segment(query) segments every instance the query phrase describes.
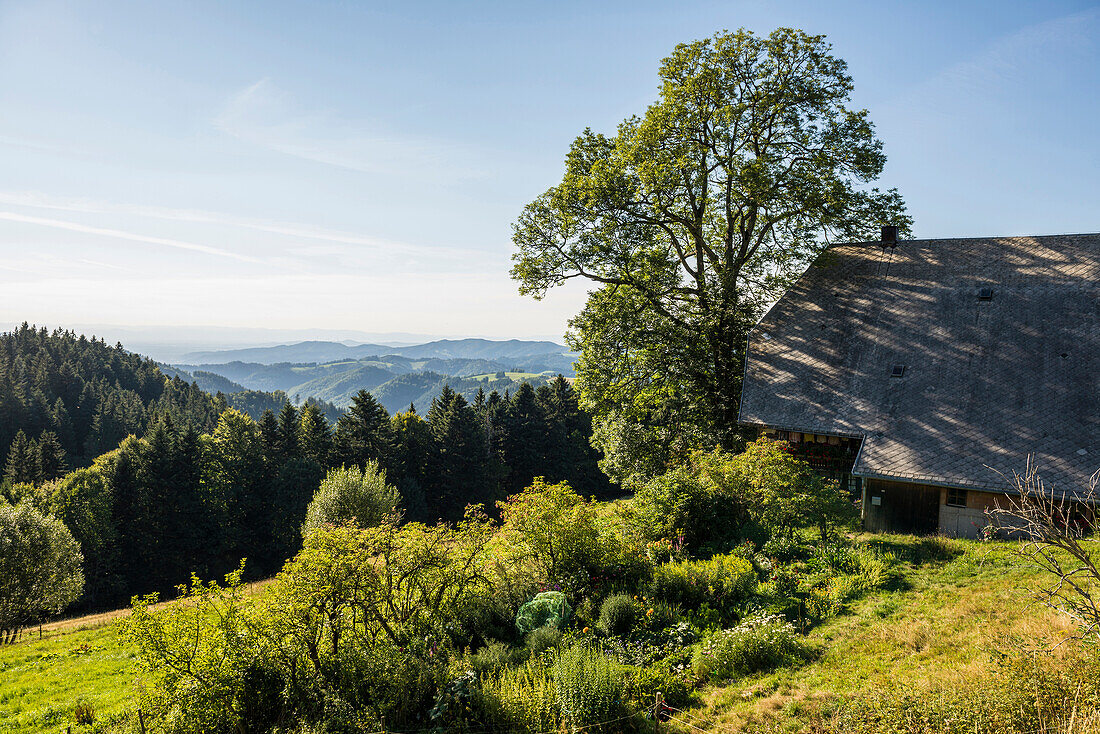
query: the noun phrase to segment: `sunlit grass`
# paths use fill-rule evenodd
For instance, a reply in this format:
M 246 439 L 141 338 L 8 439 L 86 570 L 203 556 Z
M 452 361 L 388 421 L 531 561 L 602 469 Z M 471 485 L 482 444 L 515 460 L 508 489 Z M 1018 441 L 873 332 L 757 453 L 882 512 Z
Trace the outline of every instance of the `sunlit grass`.
M 37 632 L 28 632 L 26 637 L 16 644 L 0 647 L 0 731 L 15 734 L 61 731 L 71 725 L 73 732 L 122 731 L 137 706 L 135 679 L 137 671 L 134 654 L 119 637 L 116 626 L 111 623 L 99 627 L 68 629 L 41 640 L 37 639 Z M 82 700 L 90 704 L 95 713 L 96 723 L 92 726 L 77 726 L 72 714 L 75 704 Z
M 991 671 L 995 653 L 1013 639 L 1054 646 L 1072 633 L 1067 620 L 1029 601 L 1039 583 L 1038 572 L 1025 566 L 1012 552 L 1014 544 L 890 536 L 865 536 L 863 541 L 887 547 L 905 561 L 905 588 L 873 594 L 853 604 L 848 613 L 827 621 L 810 634 L 825 643 L 822 658 L 807 666 L 744 679 L 726 687 L 704 690 L 701 704 L 690 712 L 695 719 L 731 731 L 809 731 L 843 699 L 864 691 L 898 688 L 953 687 Z

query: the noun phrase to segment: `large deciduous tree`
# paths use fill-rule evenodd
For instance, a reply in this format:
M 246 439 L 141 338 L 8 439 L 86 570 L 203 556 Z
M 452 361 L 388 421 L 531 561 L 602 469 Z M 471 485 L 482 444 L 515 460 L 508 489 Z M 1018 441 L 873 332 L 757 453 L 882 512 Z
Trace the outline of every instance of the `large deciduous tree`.
M 604 468 L 616 477 L 657 473 L 696 446 L 734 447 L 747 330 L 829 242 L 870 239 L 882 224 L 895 224 L 907 235 L 912 224 L 899 193 L 869 187 L 882 171 L 886 160 L 866 111 L 850 107 L 852 83 L 844 61 L 833 56 L 823 37 L 780 28 L 765 38 L 744 30 L 678 46 L 660 67 L 660 97 L 642 116 L 626 119 L 611 138 L 586 129 L 571 145 L 562 181 L 529 204 L 514 225 L 515 263 L 512 272 L 522 292 L 540 298 L 552 287 L 580 277 L 597 284 L 582 312 L 571 323 L 570 345 L 582 353 L 577 366 L 582 403 L 596 418 L 595 439 L 605 453 Z

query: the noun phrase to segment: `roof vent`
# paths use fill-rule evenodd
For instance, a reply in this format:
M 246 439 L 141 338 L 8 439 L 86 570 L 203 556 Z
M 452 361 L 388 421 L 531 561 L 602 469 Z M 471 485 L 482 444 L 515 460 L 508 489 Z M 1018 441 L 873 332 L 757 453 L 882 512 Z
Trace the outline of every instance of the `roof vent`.
M 978 298 L 979 301 L 991 301 L 993 296 L 993 289 L 989 287 L 983 287 L 979 289 Z
M 891 377 L 894 378 L 900 378 L 904 376 L 906 370 L 906 366 L 901 364 L 896 364 L 892 366 Z
M 889 226 L 881 226 L 881 243 L 882 247 L 896 247 L 898 240 L 898 226 L 889 225 Z

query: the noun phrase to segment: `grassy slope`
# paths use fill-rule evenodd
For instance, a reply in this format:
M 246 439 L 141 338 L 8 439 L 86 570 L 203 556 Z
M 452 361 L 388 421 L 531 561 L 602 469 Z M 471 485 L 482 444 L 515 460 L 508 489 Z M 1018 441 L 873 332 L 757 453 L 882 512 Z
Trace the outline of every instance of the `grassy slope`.
M 849 612 L 818 627 L 810 635 L 825 642 L 822 658 L 797 670 L 783 670 L 703 691 L 702 704 L 689 711 L 690 718 L 704 728 L 743 732 L 776 731 L 813 731 L 813 722 L 830 711 L 838 700 L 868 690 L 896 687 L 949 687 L 990 669 L 993 651 L 1014 637 L 1047 645 L 1059 642 L 1070 633 L 1065 620 L 1029 601 L 1041 579 L 1012 555 L 1014 544 L 932 540 L 897 536 L 872 536 L 866 540 L 884 545 L 905 560 L 905 588 L 874 594 L 853 604 Z
M 133 654 L 119 638 L 114 624 L 88 628 L 67 628 L 41 640 L 29 632 L 23 641 L 0 649 L 0 731 L 16 734 L 49 731 L 62 731 L 73 722 L 72 713 L 74 704 L 81 698 L 91 704 L 96 712 L 97 726 L 109 731 L 123 730 L 121 723 L 137 705 L 134 684 L 136 668 Z M 92 731 L 91 727 L 74 727 L 73 731 Z
M 990 665 L 991 653 L 1008 635 L 1052 643 L 1064 638 L 1069 628 L 1051 612 L 1026 603 L 1039 580 L 1033 571 L 1022 567 L 1011 555 L 1013 545 L 931 540 L 897 536 L 867 536 L 864 541 L 881 544 L 906 561 L 905 588 L 875 594 L 853 604 L 849 612 L 818 627 L 811 635 L 825 642 L 825 651 L 820 660 L 797 670 L 785 670 L 702 691 L 700 705 L 688 712 L 693 721 L 710 731 L 810 731 L 814 720 L 840 699 L 867 689 L 891 686 L 948 686 L 982 672 Z M 81 697 L 93 703 L 100 720 L 121 720 L 136 707 L 134 659 L 111 626 L 81 628 L 68 625 L 56 636 L 39 641 L 30 633 L 24 642 L 0 648 L 0 731 L 20 734 L 62 728 L 71 722 L 72 705 Z M 671 722 L 673 731 L 692 731 Z M 105 731 L 123 731 L 123 727 L 106 726 Z

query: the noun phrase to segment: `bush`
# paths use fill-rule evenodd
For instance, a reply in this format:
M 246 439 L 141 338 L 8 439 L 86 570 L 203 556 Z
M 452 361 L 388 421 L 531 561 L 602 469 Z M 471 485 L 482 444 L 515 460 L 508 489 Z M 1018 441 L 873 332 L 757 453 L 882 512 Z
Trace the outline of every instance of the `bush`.
M 708 481 L 693 468 L 679 467 L 663 475 L 655 477 L 638 487 L 630 504 L 633 520 L 647 541 L 666 541 L 667 554 L 687 549 L 694 553 L 727 549 L 745 534 L 743 526 L 749 521 L 748 512 L 737 493 L 726 487 L 719 487 Z M 653 548 L 657 551 L 663 550 L 663 544 Z
M 530 601 L 520 607 L 516 617 L 515 624 L 521 633 L 526 634 L 533 630 L 546 626 L 551 626 L 558 630 L 563 629 L 568 622 L 572 614 L 572 610 L 562 592 L 556 591 L 546 591 L 538 594 Z
M 302 531 L 304 537 L 317 528 L 326 525 L 336 525 L 353 519 L 358 526 L 365 528 L 379 525 L 385 517 L 397 514 L 400 498 L 398 491 L 386 483 L 385 473 L 379 467 L 377 462 L 370 461 L 361 472 L 357 467 L 331 469 L 318 489 L 308 507 Z
M 513 616 L 504 601 L 494 596 L 480 595 L 465 599 L 453 612 L 454 621 L 450 636 L 455 647 L 459 649 L 467 647 L 476 648 L 486 645 L 494 641 L 514 642 L 518 639 Z
M 526 642 L 526 646 L 532 656 L 536 656 L 549 649 L 555 648 L 560 644 L 562 637 L 562 633 L 555 627 L 549 626 L 545 626 L 534 629 L 527 635 Z
M 60 520 L 44 514 L 25 502 L 13 507 L 0 500 L 0 644 L 13 638 L 22 627 L 49 614 L 57 614 L 80 596 L 84 581 L 81 567 L 83 559 L 77 542 Z
M 488 728 L 501 731 L 521 731 L 542 732 L 558 730 L 560 717 L 556 691 L 549 669 L 539 660 L 533 660 L 518 668 L 503 668 L 498 676 L 482 676 L 480 692 L 475 693 L 474 705 Z
M 632 631 L 638 619 L 639 610 L 632 595 L 619 594 L 608 597 L 601 606 L 598 623 L 599 629 L 610 635 L 627 635 Z
M 632 709 L 642 711 L 652 708 L 656 694 L 660 694 L 665 703 L 673 707 L 683 709 L 692 704 L 693 686 L 685 675 L 672 672 L 664 666 L 656 667 L 624 666 L 622 670 L 624 677 L 623 698 Z
M 557 701 L 561 717 L 564 723 L 573 727 L 586 727 L 615 718 L 619 714 L 622 703 L 623 683 L 620 668 L 599 648 L 581 644 L 559 651 L 555 657 L 552 673 Z
M 530 653 L 525 647 L 515 648 L 500 642 L 492 642 L 477 652 L 469 656 L 467 660 L 469 667 L 481 676 L 488 674 L 494 675 L 499 674 L 502 670 L 526 661 Z
M 721 630 L 710 636 L 696 653 L 693 663 L 698 676 L 717 682 L 728 680 L 753 673 L 802 663 L 815 657 L 816 649 L 797 634 L 794 626 L 776 615 L 762 615 L 747 619 L 732 629 Z
M 737 603 L 743 602 L 756 588 L 756 575 L 751 562 L 739 556 L 731 555 L 716 556 L 704 561 L 687 561 L 665 564 L 655 569 L 649 593 L 656 600 L 688 609 L 695 609 L 708 605 L 729 616 Z

